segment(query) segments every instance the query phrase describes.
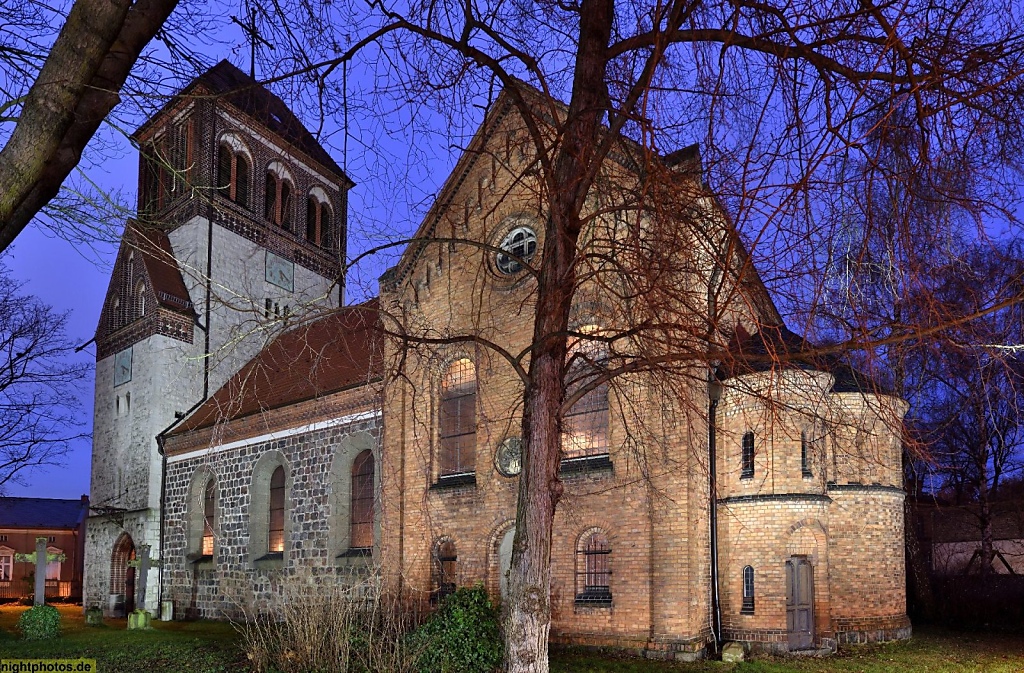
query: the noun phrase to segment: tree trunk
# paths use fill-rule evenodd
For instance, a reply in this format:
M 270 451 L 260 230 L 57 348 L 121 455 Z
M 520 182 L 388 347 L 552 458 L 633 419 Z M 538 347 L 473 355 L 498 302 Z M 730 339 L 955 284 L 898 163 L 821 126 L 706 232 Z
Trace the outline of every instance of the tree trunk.
M 515 538 L 513 546 L 505 627 L 506 637 L 505 669 L 511 673 L 546 673 L 548 669 L 548 639 L 550 628 L 550 559 L 554 512 L 563 490 L 559 475 L 561 444 L 561 406 L 564 396 L 564 375 L 567 346 L 566 334 L 576 282 L 574 266 L 582 206 L 591 183 L 591 168 L 597 156 L 596 140 L 607 103 L 605 73 L 614 6 L 612 0 L 584 0 L 580 10 L 581 26 L 572 97 L 550 178 L 546 180 L 551 211 L 547 216 L 541 270 L 539 275 L 532 350 L 524 406 L 523 431 L 523 468 L 519 484 Z
M 178 0 L 139 0 L 133 4 L 125 0 L 76 0 L 60 33 L 27 97 L 16 125 L 7 143 L 0 152 L 0 252 L 7 248 L 28 223 L 57 193 L 64 180 L 78 164 L 83 150 L 108 114 L 119 101 L 119 92 L 143 49 L 163 25 L 176 5 Z

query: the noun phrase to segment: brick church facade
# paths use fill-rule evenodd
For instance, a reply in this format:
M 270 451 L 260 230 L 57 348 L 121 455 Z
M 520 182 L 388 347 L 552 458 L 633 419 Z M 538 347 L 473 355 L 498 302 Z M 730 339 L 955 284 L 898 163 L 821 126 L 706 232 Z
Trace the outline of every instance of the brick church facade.
M 529 268 L 543 250 L 540 188 L 521 119 L 506 94 L 500 95 L 441 191 L 399 264 L 382 276 L 377 299 L 342 309 L 348 178 L 278 99 L 225 62 L 199 78 L 137 133 L 143 156 L 139 219 L 127 227 L 98 331 L 92 516 L 89 521 L 85 601 L 114 613 L 139 603 L 164 615 L 220 617 L 275 599 L 289 581 L 371 584 L 427 605 L 458 587 L 481 583 L 500 601 L 512 548 L 521 449 L 522 367 L 532 331 L 533 289 Z M 696 314 L 728 345 L 711 378 L 699 361 L 604 380 L 600 374 L 654 346 L 628 337 L 640 302 L 624 302 L 621 282 L 600 282 L 603 265 L 579 284 L 570 332 L 569 403 L 562 425 L 564 495 L 556 515 L 552 553 L 552 641 L 615 646 L 676 658 L 701 657 L 714 634 L 772 651 L 834 648 L 837 643 L 909 637 L 904 586 L 900 424 L 906 406 L 839 361 L 801 358 L 807 342 L 787 330 L 714 199 L 702 186 L 699 157 L 693 148 L 653 159 L 622 139 L 587 206 L 593 230 L 582 247 L 600 259 L 664 270 L 645 301 L 667 286 L 684 291 L 660 304 L 660 343 L 682 343 Z M 688 212 L 666 232 L 661 218 L 641 212 L 634 225 L 615 213 L 638 173 L 664 170 L 672 201 Z M 128 561 L 144 545 L 160 565 L 149 573 L 145 597 L 137 592 Z M 632 259 L 625 249 L 631 235 L 646 252 Z

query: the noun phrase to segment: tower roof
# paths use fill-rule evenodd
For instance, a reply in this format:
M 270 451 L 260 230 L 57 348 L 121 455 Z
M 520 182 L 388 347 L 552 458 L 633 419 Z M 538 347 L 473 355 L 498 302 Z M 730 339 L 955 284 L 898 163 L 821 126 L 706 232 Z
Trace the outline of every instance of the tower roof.
M 263 85 L 225 59 L 191 81 L 175 98 L 186 98 L 198 89 L 215 96 L 239 110 L 351 185 L 351 181 L 341 168 L 282 100 Z M 163 109 L 144 123 L 135 133 L 135 137 L 140 136 L 157 119 L 162 116 Z M 176 104 L 176 100 L 170 102 L 164 109 Z

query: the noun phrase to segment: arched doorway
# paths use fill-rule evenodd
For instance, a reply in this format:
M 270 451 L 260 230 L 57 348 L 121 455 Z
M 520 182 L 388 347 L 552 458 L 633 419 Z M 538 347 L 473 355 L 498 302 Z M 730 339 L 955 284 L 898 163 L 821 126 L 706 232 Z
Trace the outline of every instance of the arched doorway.
M 131 536 L 123 532 L 114 545 L 111 557 L 109 599 L 108 611 L 113 616 L 126 616 L 135 608 L 135 568 L 128 563 L 136 558 L 136 549 Z
M 500 594 L 502 601 L 506 601 L 508 590 L 508 573 L 511 565 L 512 549 L 516 530 L 513 525 L 505 533 L 501 539 L 498 549 L 498 565 Z

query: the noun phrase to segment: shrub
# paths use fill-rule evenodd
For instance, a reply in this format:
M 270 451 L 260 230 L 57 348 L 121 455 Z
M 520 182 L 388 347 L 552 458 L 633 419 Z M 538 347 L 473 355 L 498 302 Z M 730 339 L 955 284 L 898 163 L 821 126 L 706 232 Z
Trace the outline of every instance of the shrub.
M 444 599 L 438 611 L 411 636 L 419 653 L 418 667 L 421 673 L 490 673 L 500 666 L 503 654 L 498 615 L 482 585 L 469 588 L 463 587 Z
M 21 615 L 18 621 L 17 626 L 26 640 L 40 640 L 60 637 L 60 614 L 56 608 L 48 605 L 40 605 L 32 607 Z

